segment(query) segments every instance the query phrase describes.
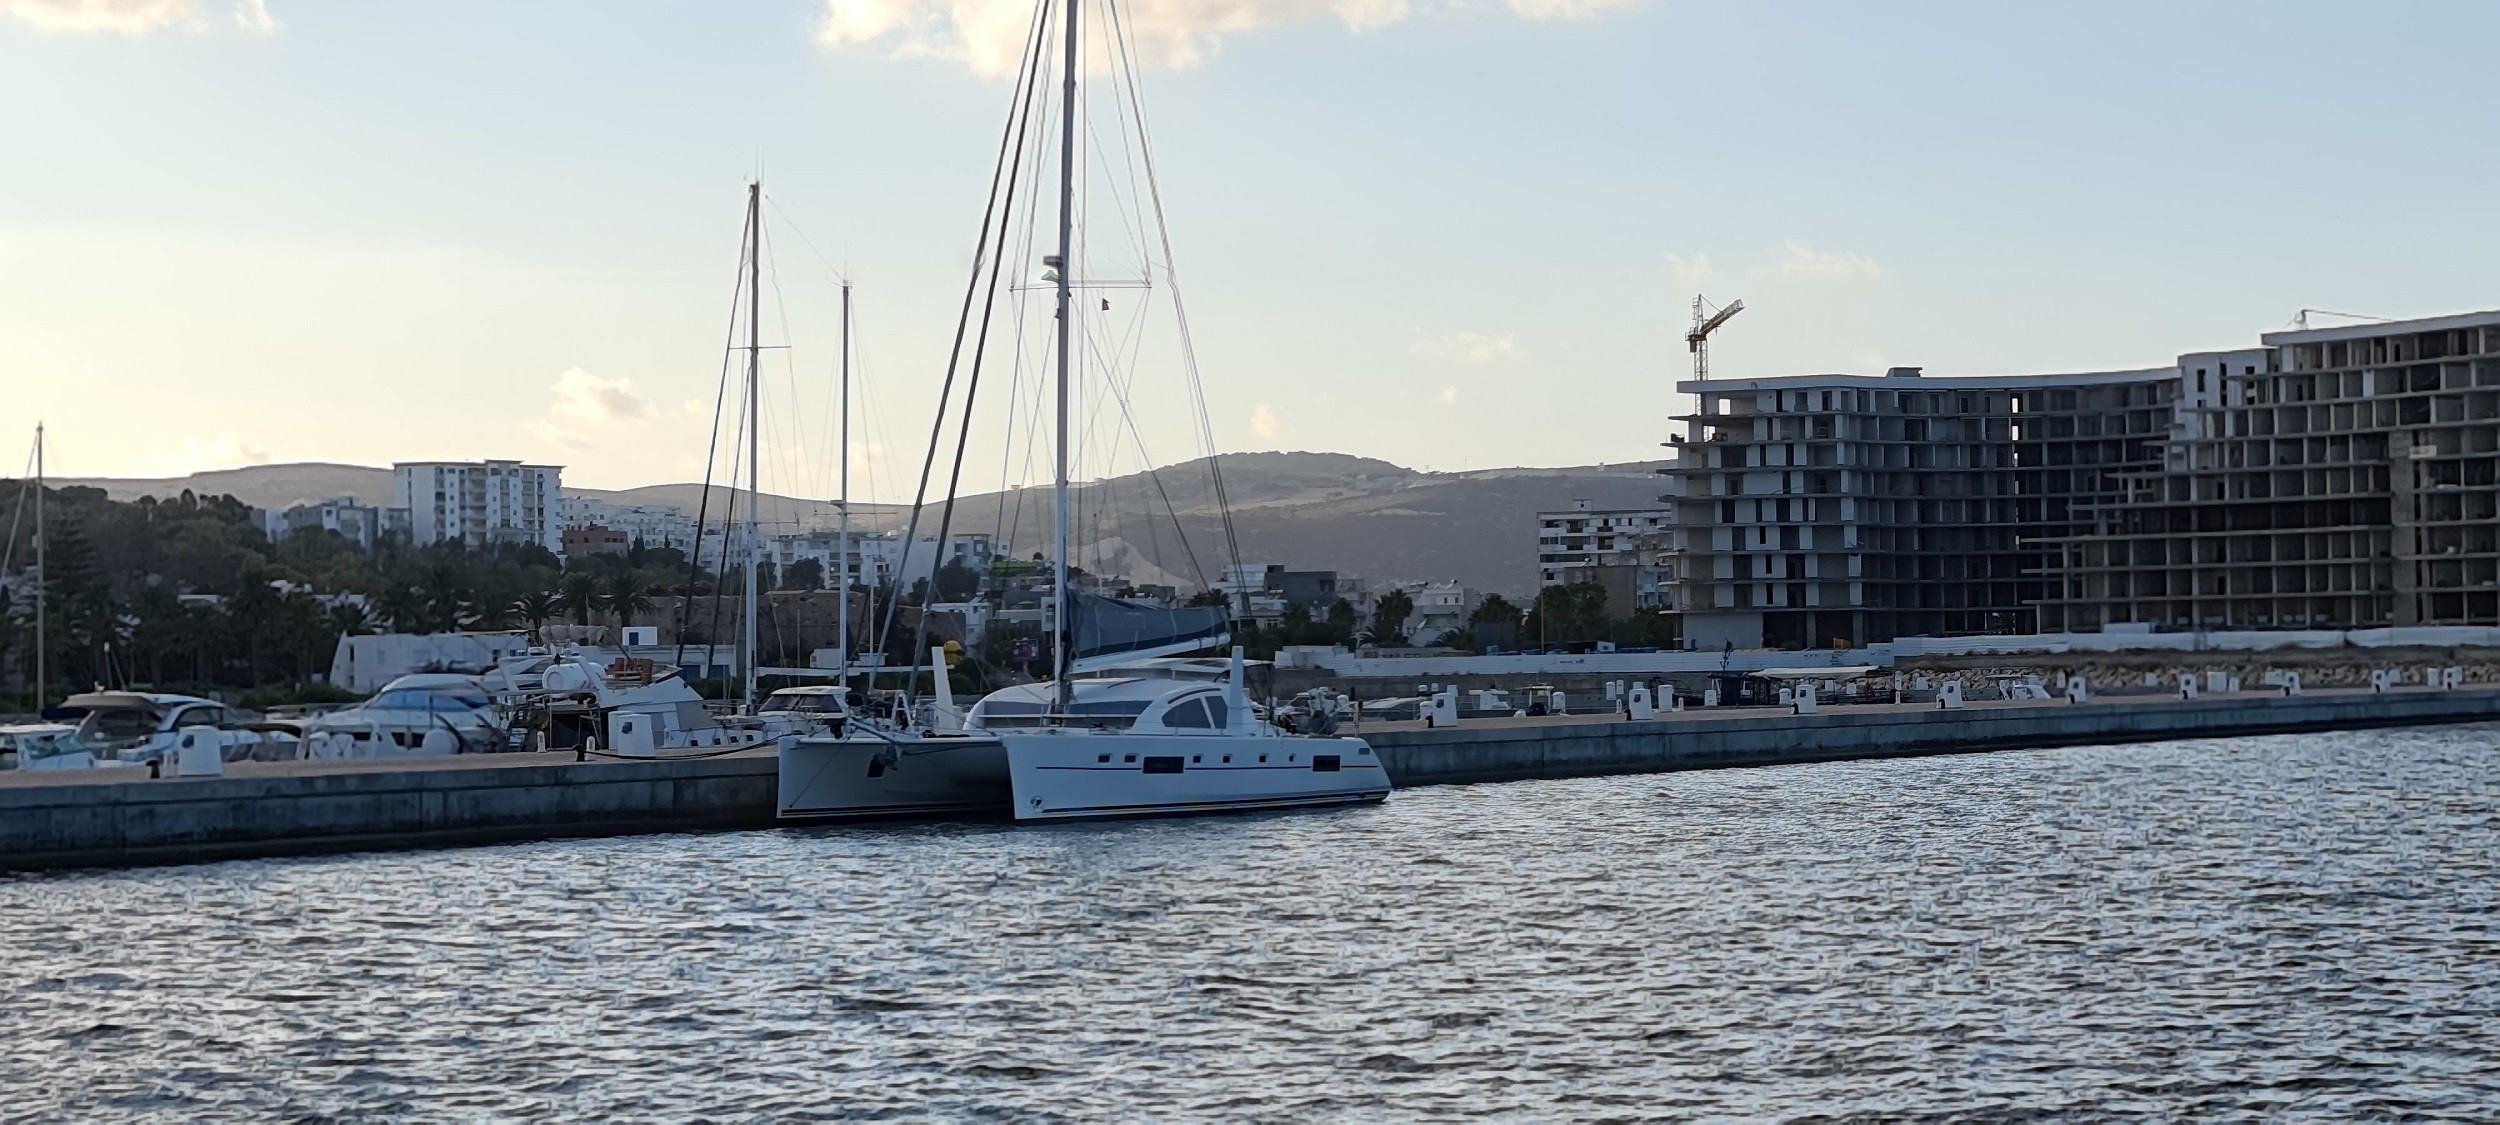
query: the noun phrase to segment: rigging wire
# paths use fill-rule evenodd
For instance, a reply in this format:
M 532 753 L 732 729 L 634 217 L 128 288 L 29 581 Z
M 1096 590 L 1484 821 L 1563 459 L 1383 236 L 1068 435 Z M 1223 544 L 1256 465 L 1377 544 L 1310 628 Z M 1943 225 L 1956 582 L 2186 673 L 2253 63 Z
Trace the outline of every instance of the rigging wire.
M 739 256 L 710 432 L 696 524 L 696 535 L 688 553 L 688 575 L 685 590 L 680 600 L 676 650 L 672 662 L 682 666 L 685 646 L 685 632 L 690 620 L 701 570 L 701 559 L 719 440 L 720 422 L 726 403 L 738 318 L 739 298 L 745 294 L 747 255 L 753 252 L 748 224 L 742 219 Z M 712 662 L 711 639 L 706 636 L 706 670 Z

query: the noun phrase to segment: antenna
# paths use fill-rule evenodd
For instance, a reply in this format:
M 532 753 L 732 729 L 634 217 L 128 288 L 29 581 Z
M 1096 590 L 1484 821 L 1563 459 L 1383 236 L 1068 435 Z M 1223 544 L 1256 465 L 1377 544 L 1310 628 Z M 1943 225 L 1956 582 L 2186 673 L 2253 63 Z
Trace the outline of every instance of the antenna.
M 1713 312 L 1704 296 L 1697 294 L 1693 300 L 1693 326 L 1685 338 L 1694 359 L 1694 380 L 1699 381 L 1708 379 L 1709 336 L 1745 307 L 1741 299 Z

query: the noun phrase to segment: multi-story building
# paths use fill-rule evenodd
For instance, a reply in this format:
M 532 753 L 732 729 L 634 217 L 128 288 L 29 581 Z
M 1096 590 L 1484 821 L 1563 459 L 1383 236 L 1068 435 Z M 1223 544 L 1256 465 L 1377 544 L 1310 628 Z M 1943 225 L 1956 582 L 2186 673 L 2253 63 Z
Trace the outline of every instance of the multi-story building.
M 2183 355 L 2177 374 L 2192 403 L 2155 470 L 2130 476 L 2124 494 L 2094 508 L 2075 534 L 2056 538 L 2041 613 L 2043 629 L 2085 631 L 2123 622 L 2168 629 L 2341 629 L 2398 626 L 2500 624 L 2500 311 L 2265 334 L 2258 349 Z
M 633 540 L 620 531 L 594 524 L 588 526 L 564 528 L 561 533 L 562 554 L 569 559 L 578 559 L 593 555 L 624 555 L 630 551 Z
M 411 540 L 420 546 L 454 540 L 476 546 L 528 543 L 540 545 L 552 552 L 562 550 L 558 513 L 561 467 L 528 465 L 515 461 L 490 460 L 481 462 L 423 462 L 394 464 L 396 505 L 409 511 Z
M 2160 466 L 2163 440 L 2181 416 L 2172 369 L 2043 376 L 1927 378 L 1916 368 L 1895 368 L 1881 376 L 1829 375 L 1682 382 L 1699 403 L 1665 473 L 1681 542 L 1671 597 L 1691 646 L 1796 647 L 1867 644 L 1896 636 L 2027 632 L 2035 629 L 2048 549 L 2034 539 L 2072 534 L 2080 515 L 2121 494 L 2121 474 Z
M 630 542 L 638 542 L 650 548 L 668 547 L 689 550 L 697 537 L 698 529 L 695 520 L 680 508 L 666 505 L 625 505 L 583 496 L 563 496 L 558 501 L 558 523 L 566 530 L 596 526 L 622 533 Z M 720 533 L 716 528 L 712 536 L 716 542 Z
M 363 504 L 353 497 L 339 497 L 308 504 L 300 504 L 281 511 L 257 511 L 265 534 L 275 543 L 302 530 L 317 529 L 332 532 L 368 551 L 380 538 L 394 529 L 393 523 L 405 524 L 405 510 L 378 508 Z
M 1672 609 L 1672 588 L 1678 532 L 1676 509 L 1671 498 L 1656 508 L 1595 510 L 1587 500 L 1576 500 L 1571 510 L 1539 513 L 1538 554 L 1541 586 L 1591 582 L 1607 587 L 1610 612 Z

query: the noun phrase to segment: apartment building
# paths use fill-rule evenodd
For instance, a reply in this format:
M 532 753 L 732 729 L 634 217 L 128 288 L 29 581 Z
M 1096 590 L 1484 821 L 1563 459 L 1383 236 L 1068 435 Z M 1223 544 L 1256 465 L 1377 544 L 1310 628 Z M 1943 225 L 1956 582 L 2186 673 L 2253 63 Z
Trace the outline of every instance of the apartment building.
M 1664 498 L 1658 507 L 1638 509 L 1592 509 L 1588 500 L 1576 500 L 1572 509 L 1539 513 L 1538 550 L 1540 585 L 1547 586 L 1592 581 L 1607 587 L 1609 612 L 1618 615 L 1631 610 L 1661 610 L 1673 608 L 1673 586 L 1678 535 L 1677 511 L 1671 498 Z
M 2086 631 L 2117 623 L 2146 623 L 2160 629 L 2342 629 L 2396 626 L 2500 624 L 2500 310 L 2468 314 L 2268 333 L 2256 349 L 2183 355 L 2177 375 L 2192 400 L 2157 469 L 2130 477 L 2123 495 L 2094 508 L 2076 533 L 2055 539 L 2040 613 L 2044 629 Z
M 648 547 L 670 547 L 682 550 L 690 549 L 696 538 L 698 529 L 694 518 L 678 507 L 666 505 L 626 505 L 588 497 L 562 496 L 557 499 L 557 516 L 560 527 L 567 530 L 594 527 L 606 528 L 623 534 L 631 542 L 639 542 Z M 716 527 L 712 536 L 717 540 L 719 533 Z
M 2174 369 L 2005 377 L 1929 377 L 1903 366 L 1879 376 L 1825 375 L 1681 382 L 1698 403 L 1664 473 L 1679 535 L 1671 597 L 1694 647 L 1822 647 L 1873 643 L 1896 636 L 2034 632 L 2050 548 L 2034 540 L 2072 535 L 2079 519 L 2122 496 L 2125 474 L 2160 467 L 2164 440 L 2182 417 Z
M 394 464 L 395 505 L 408 510 L 411 539 L 417 546 L 456 540 L 475 546 L 533 543 L 554 552 L 562 550 L 561 524 L 558 518 L 561 466 L 526 465 L 516 461 L 493 460 L 478 462 L 406 462 Z

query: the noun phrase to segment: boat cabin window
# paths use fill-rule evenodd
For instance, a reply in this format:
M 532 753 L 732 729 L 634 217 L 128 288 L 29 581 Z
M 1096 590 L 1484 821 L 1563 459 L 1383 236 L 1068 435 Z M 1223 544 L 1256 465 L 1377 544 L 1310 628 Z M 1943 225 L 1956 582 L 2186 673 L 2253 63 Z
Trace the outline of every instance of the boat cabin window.
M 112 708 L 91 712 L 85 729 L 104 739 L 118 741 L 149 738 L 156 732 L 158 719 L 153 713 L 135 708 Z
M 228 717 L 224 708 L 217 706 L 194 706 L 177 711 L 172 725 L 177 729 L 192 726 L 223 726 Z
M 1078 702 L 1072 705 L 1068 725 L 1109 729 L 1125 729 L 1134 725 L 1151 701 L 1128 701 Z M 981 706 L 981 721 L 987 728 L 1043 726 L 1049 709 L 1043 702 L 984 702 Z
M 1177 729 L 1220 729 L 1226 725 L 1227 708 L 1220 696 L 1209 695 L 1192 698 L 1175 705 L 1164 714 L 1163 722 L 1166 727 Z
M 365 705 L 377 709 L 454 712 L 485 709 L 490 702 L 482 693 L 463 688 L 441 688 L 437 689 L 404 689 L 383 692 Z

